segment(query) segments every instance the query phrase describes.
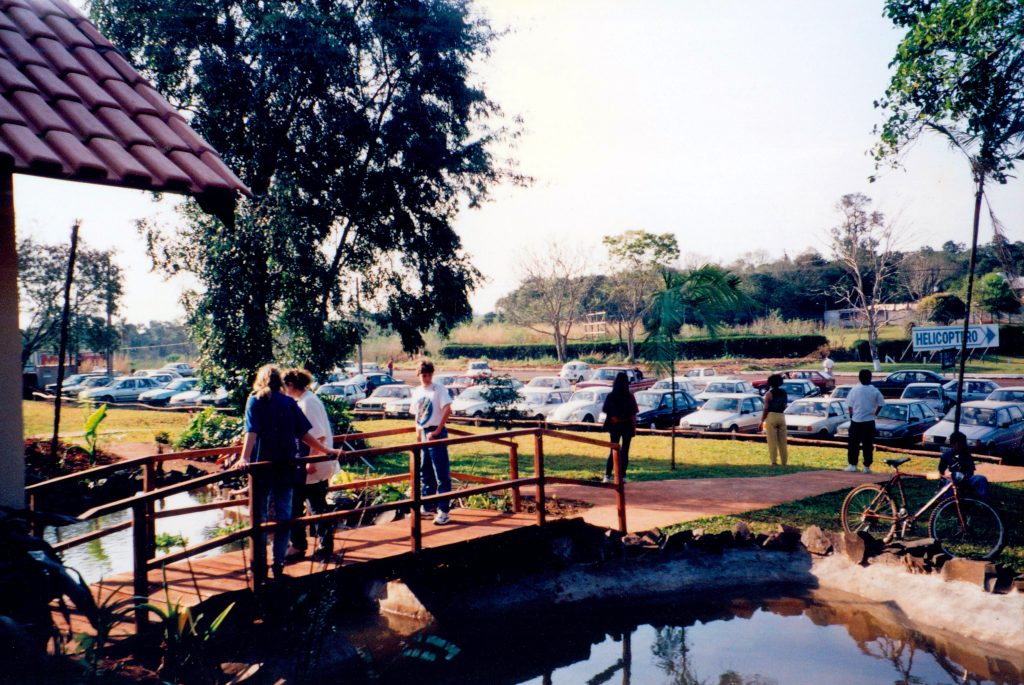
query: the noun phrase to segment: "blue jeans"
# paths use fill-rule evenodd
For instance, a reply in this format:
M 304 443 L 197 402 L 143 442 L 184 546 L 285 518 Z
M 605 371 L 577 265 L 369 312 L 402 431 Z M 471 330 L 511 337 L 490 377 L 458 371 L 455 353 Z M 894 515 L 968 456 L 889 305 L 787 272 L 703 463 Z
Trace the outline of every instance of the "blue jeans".
M 422 451 L 421 473 L 422 487 L 422 495 L 426 496 L 450 492 L 452 488 L 448 450 L 447 446 L 426 447 Z M 450 510 L 450 501 L 445 501 L 437 505 L 437 509 L 446 513 Z M 444 439 L 448 437 L 447 429 L 443 429 L 437 439 Z M 434 505 L 424 507 L 429 511 L 434 511 Z M 424 437 L 429 434 L 430 429 L 424 429 Z
M 274 482 L 270 480 L 262 483 L 256 480 L 256 513 L 258 522 L 262 523 L 268 520 L 268 511 L 273 508 L 273 520 L 277 522 L 290 520 L 292 511 L 293 487 L 291 483 Z M 286 528 L 275 532 L 273 536 L 273 564 L 280 565 L 284 563 L 289 541 L 289 532 Z M 266 533 L 261 530 L 258 538 L 259 542 L 253 552 L 254 561 L 261 558 L 265 565 L 266 553 Z
M 982 475 L 974 475 L 969 478 L 962 478 L 957 480 L 957 485 L 960 490 L 961 496 L 971 497 L 972 496 L 984 500 L 988 500 L 988 482 L 986 477 Z M 950 481 L 946 478 L 940 478 L 940 489 L 945 486 Z M 952 491 L 948 491 L 942 498 L 944 500 L 952 497 Z

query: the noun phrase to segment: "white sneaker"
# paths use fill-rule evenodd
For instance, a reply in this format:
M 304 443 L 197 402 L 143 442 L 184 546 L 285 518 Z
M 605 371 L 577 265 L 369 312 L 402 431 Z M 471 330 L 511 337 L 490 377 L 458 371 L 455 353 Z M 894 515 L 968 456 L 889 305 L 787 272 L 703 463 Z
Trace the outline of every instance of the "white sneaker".
M 844 471 L 849 472 L 857 472 L 858 468 L 854 465 L 848 465 L 844 470 Z
M 612 482 L 612 481 L 611 477 L 607 476 L 607 475 L 603 477 L 601 482 L 605 484 L 608 484 Z
M 870 467 L 866 466 L 864 467 L 863 468 L 863 473 L 865 474 L 869 474 L 873 473 Z
M 450 523 L 450 518 L 448 513 L 442 511 L 437 513 L 433 520 L 433 525 L 445 525 Z

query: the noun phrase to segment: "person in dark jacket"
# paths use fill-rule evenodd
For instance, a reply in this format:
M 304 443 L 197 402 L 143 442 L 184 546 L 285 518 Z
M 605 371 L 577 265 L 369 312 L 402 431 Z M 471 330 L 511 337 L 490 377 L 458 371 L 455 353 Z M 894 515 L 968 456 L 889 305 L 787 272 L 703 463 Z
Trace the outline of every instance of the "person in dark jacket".
M 776 465 L 777 457 L 781 459 L 781 465 L 786 466 L 788 461 L 787 430 L 784 413 L 788 402 L 787 392 L 782 388 L 783 378 L 780 374 L 771 374 L 767 380 L 769 389 L 764 396 L 764 408 L 762 413 L 760 429 L 766 433 L 770 462 L 772 466 Z
M 945 473 L 949 471 L 949 479 L 956 483 L 958 487 L 966 487 L 983 500 L 988 498 L 988 482 L 985 476 L 975 474 L 975 462 L 968 446 L 966 437 L 964 433 L 957 431 L 952 434 L 949 439 L 949 446 L 942 451 L 938 467 L 939 473 L 943 488 L 946 484 Z
M 628 378 L 625 372 L 619 372 L 614 380 L 611 392 L 605 399 L 602 410 L 606 417 L 604 424 L 610 435 L 610 442 L 620 444 L 620 456 L 622 467 L 622 473 L 626 474 L 630 444 L 635 432 L 636 418 L 639 411 L 638 406 L 633 395 L 630 391 Z M 613 450 L 610 450 L 606 465 L 606 473 L 603 481 L 607 483 L 612 482 L 614 465 Z

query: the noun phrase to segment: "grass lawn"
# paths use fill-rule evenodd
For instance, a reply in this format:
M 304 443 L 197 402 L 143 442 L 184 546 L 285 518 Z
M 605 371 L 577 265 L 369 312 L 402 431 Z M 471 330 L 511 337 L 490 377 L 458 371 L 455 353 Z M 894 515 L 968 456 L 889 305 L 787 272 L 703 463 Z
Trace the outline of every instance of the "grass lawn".
M 103 442 L 153 442 L 156 432 L 167 431 L 173 439 L 186 427 L 190 419 L 189 413 L 119 408 L 112 404 L 99 430 L 101 447 Z M 34 401 L 23 401 L 24 436 L 50 436 L 53 426 L 54 406 L 50 403 Z M 65 405 L 61 412 L 60 432 L 66 442 L 84 444 L 80 436 L 86 419 L 95 409 L 91 407 Z
M 841 490 L 739 515 L 714 517 L 691 521 L 671 527 L 671 531 L 700 528 L 712 533 L 733 529 L 738 522 L 745 521 L 754 532 L 768 532 L 781 523 L 802 527 L 817 525 L 826 530 L 841 531 L 840 508 L 848 490 Z M 1010 483 L 990 484 L 990 501 L 999 512 L 1006 528 L 1007 541 L 1004 549 L 995 561 L 1009 565 L 1019 573 L 1024 572 L 1024 531 L 1019 524 L 1024 518 L 1024 480 Z M 904 484 L 911 510 L 918 507 L 929 499 L 938 487 L 936 481 L 913 480 Z M 917 523 L 918 535 L 927 535 L 927 521 Z M 930 510 L 925 516 L 930 517 Z

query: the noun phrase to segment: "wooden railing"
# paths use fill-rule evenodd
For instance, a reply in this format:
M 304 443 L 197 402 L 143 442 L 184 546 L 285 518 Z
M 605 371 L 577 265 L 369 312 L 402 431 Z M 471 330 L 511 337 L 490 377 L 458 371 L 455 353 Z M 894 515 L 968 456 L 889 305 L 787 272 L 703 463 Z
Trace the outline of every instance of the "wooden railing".
M 286 532 L 291 526 L 329 523 L 356 515 L 368 515 L 396 509 L 409 509 L 409 545 L 414 554 L 422 550 L 422 507 L 478 494 L 511 489 L 512 507 L 517 513 L 522 511 L 521 489 L 533 487 L 536 504 L 536 525 L 545 525 L 545 484 L 572 484 L 615 490 L 619 530 L 626 532 L 626 509 L 623 470 L 617 445 L 606 441 L 538 427 L 475 435 L 449 426 L 450 438 L 425 442 L 413 441 L 401 444 L 345 451 L 340 460 L 350 462 L 403 452 L 409 453 L 409 473 L 355 481 L 329 487 L 332 491 L 358 489 L 386 483 L 409 482 L 410 497 L 393 502 L 294 518 L 284 522 L 258 522 L 257 506 L 252 496 L 254 476 L 271 465 L 257 462 L 241 468 L 218 471 L 165 487 L 156 487 L 156 470 L 165 461 L 238 454 L 239 446 L 138 457 L 38 483 L 26 488 L 30 508 L 34 508 L 47 490 L 76 481 L 106 476 L 119 470 L 142 468 L 143 474 L 142 490 L 133 496 L 97 506 L 77 516 L 84 521 L 127 509 L 131 510 L 133 518 L 58 543 L 53 547 L 60 552 L 122 530 L 132 529 L 133 593 L 141 598 L 150 596 L 149 571 L 249 537 L 253 548 L 265 542 L 266 531 Z M 484 442 L 508 448 L 508 478 L 504 480 L 454 472 L 451 478 L 475 485 L 445 493 L 422 496 L 420 484 L 421 452 L 428 447 L 457 446 Z M 155 554 L 155 520 L 228 507 L 247 507 L 249 526 L 157 558 Z M 548 476 L 545 472 L 544 437 L 562 439 L 612 450 L 615 477 L 613 483 Z M 245 496 L 155 512 L 156 503 L 173 495 L 237 478 L 241 473 L 248 476 Z M 411 427 L 335 436 L 335 444 L 415 433 L 415 428 Z M 519 467 L 519 444 L 515 438 L 533 437 L 533 476 L 521 477 Z M 254 554 L 251 567 L 254 587 L 259 587 L 266 578 L 265 555 Z M 141 608 L 135 614 L 136 628 L 143 629 L 148 616 Z M 314 463 L 332 460 L 333 456 L 300 458 L 299 463 Z

